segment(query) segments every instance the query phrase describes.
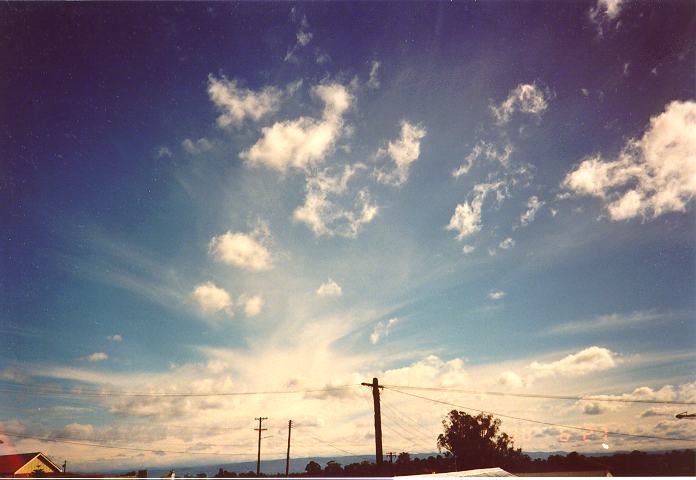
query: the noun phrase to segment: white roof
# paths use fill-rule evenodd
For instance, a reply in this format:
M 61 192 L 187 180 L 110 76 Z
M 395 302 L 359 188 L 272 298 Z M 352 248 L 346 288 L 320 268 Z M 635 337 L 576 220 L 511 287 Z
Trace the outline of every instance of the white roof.
M 407 475 L 403 477 L 448 477 L 452 478 L 463 477 L 513 477 L 514 475 L 498 467 L 488 468 L 451 472 L 426 474 L 412 475 Z

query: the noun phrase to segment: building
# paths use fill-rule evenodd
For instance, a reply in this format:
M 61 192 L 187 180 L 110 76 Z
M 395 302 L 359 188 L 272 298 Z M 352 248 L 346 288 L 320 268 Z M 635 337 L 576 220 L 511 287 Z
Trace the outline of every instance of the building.
M 513 477 L 514 475 L 498 467 L 486 468 L 471 470 L 440 473 L 427 474 L 411 475 L 400 476 L 396 478 L 435 477 L 508 477 Z
M 47 456 L 40 452 L 34 452 L 32 453 L 25 453 L 0 456 L 0 477 L 23 476 L 31 476 L 37 470 L 41 470 L 48 475 L 54 474 L 62 472 L 61 468 L 52 462 Z

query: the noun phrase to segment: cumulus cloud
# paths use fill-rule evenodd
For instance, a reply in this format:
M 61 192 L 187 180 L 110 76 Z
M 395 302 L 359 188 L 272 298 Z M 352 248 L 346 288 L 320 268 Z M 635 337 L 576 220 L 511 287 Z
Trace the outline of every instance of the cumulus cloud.
M 470 254 L 471 253 L 475 250 L 475 247 L 472 245 L 465 244 L 462 248 L 462 252 L 466 255 Z
M 325 103 L 322 117 L 318 119 L 303 116 L 296 119 L 276 123 L 270 127 L 263 128 L 261 138 L 250 148 L 241 153 L 240 157 L 251 165 L 261 165 L 280 171 L 285 171 L 289 168 L 303 169 L 324 162 L 326 157 L 335 147 L 336 142 L 344 132 L 343 114 L 352 106 L 353 97 L 343 85 L 335 83 L 316 86 L 312 90 L 313 95 Z
M 427 132 L 422 126 L 413 124 L 405 120 L 401 121 L 401 129 L 400 136 L 397 140 L 389 142 L 386 149 L 380 149 L 375 156 L 379 158 L 387 155 L 393 161 L 394 165 L 387 169 L 377 169 L 374 174 L 377 180 L 382 183 L 399 186 L 407 181 L 411 164 L 419 158 L 420 154 L 420 144 Z
M 525 384 L 521 376 L 512 371 L 508 371 L 501 374 L 498 379 L 498 384 L 508 387 L 515 387 L 513 388 L 521 387 Z
M 227 291 L 217 286 L 211 281 L 195 286 L 192 294 L 194 299 L 204 313 L 214 313 L 222 311 L 231 317 L 233 314 L 233 302 L 231 297 Z
M 122 335 L 118 334 L 115 334 L 107 336 L 107 339 L 110 341 L 117 342 L 121 342 L 123 339 Z
M 491 105 L 491 111 L 497 123 L 501 125 L 509 122 L 514 113 L 519 112 L 539 117 L 548 109 L 548 94 L 534 83 L 530 84 L 520 84 L 514 89 L 510 91 L 508 96 L 499 106 Z
M 224 76 L 217 78 L 211 74 L 208 78 L 208 94 L 210 99 L 220 112 L 217 121 L 217 125 L 222 128 L 239 126 L 247 119 L 257 121 L 265 116 L 276 112 L 279 108 L 283 92 L 276 87 L 268 86 L 258 91 L 254 91 L 240 87 L 235 79 L 229 80 Z
M 506 295 L 504 291 L 498 290 L 493 290 L 488 293 L 488 297 L 493 300 L 499 300 L 503 298 Z
M 577 376 L 595 372 L 602 371 L 616 367 L 618 363 L 617 355 L 613 352 L 605 348 L 596 346 L 591 346 L 575 354 L 571 354 L 557 361 L 545 363 L 535 362 L 530 363 L 530 367 L 535 377 L 540 378 L 554 376 Z
M 507 249 L 512 248 L 515 244 L 515 240 L 509 237 L 499 242 L 499 247 L 502 249 Z
M 330 278 L 326 282 L 322 283 L 316 292 L 318 296 L 325 297 L 336 297 L 342 295 L 342 287 Z
M 645 220 L 653 219 L 670 212 L 684 212 L 696 194 L 696 101 L 675 101 L 667 105 L 664 112 L 650 119 L 650 124 L 640 139 L 632 139 L 627 142 L 617 157 L 606 159 L 600 153 L 585 159 L 565 177 L 561 185 L 566 190 L 578 195 L 594 196 L 601 200 L 611 220 L 618 221 L 640 217 Z
M 504 186 L 503 182 L 496 182 L 494 183 L 485 183 L 475 185 L 471 195 L 471 200 L 465 202 L 457 205 L 448 225 L 446 227 L 447 230 L 452 230 L 457 232 L 456 240 L 461 240 L 481 230 L 481 216 L 482 206 L 486 196 L 492 192 L 496 192 L 496 197 L 500 202 L 505 195 L 503 191 Z
M 533 222 L 539 209 L 544 206 L 545 202 L 539 200 L 537 196 L 531 196 L 528 200 L 527 205 L 527 209 L 521 214 L 520 219 L 520 225 L 524 227 L 528 225 Z
M 214 145 L 211 141 L 204 137 L 197 140 L 186 139 L 182 141 L 182 147 L 188 154 L 193 155 L 198 155 L 209 151 L 213 149 Z
M 380 88 L 380 82 L 378 76 L 378 71 L 380 66 L 380 62 L 373 60 L 371 63 L 371 65 L 368 82 L 367 83 L 368 88 L 375 89 Z
M 245 315 L 248 317 L 253 317 L 257 315 L 261 312 L 264 302 L 262 295 L 254 295 L 250 296 L 244 295 L 240 299 L 240 303 L 243 304 L 244 308 Z
M 252 271 L 262 271 L 271 269 L 273 265 L 272 255 L 268 247 L 264 244 L 268 232 L 262 228 L 258 228 L 252 232 L 248 233 L 227 231 L 226 233 L 212 237 L 209 243 L 209 254 L 215 257 L 218 261 L 241 268 Z
M 84 358 L 88 361 L 91 362 L 98 362 L 107 360 L 109 357 L 106 353 L 102 352 L 95 352 Z
M 373 203 L 368 190 L 363 188 L 353 195 L 348 195 L 348 182 L 362 166 L 345 166 L 341 174 L 333 175 L 327 169 L 315 172 L 306 177 L 306 191 L 304 204 L 293 211 L 293 220 L 307 225 L 317 237 L 324 235 L 331 236 L 337 235 L 352 238 L 356 237 L 363 225 L 371 222 L 376 216 L 379 208 Z
M 499 163 L 504 167 L 508 167 L 510 157 L 513 151 L 513 146 L 509 143 L 502 145 L 497 145 L 494 143 L 483 141 L 479 141 L 473 148 L 471 152 L 466 156 L 463 164 L 453 171 L 452 175 L 456 178 L 467 174 L 473 166 L 476 161 L 480 158 Z
M 388 336 L 390 332 L 394 325 L 398 322 L 398 318 L 390 318 L 386 323 L 381 321 L 376 324 L 370 336 L 370 340 L 373 345 L 378 343 L 381 339 Z
M 624 5 L 624 0 L 597 0 L 595 6 L 588 11 L 588 17 L 597 27 L 599 36 L 602 37 L 604 33 L 604 29 L 609 26 L 618 19 Z
M 464 360 L 457 358 L 448 361 L 444 361 L 435 355 L 430 355 L 423 359 L 402 368 L 387 370 L 380 376 L 380 380 L 384 379 L 384 384 L 407 385 L 421 386 L 426 385 L 436 387 L 450 387 L 464 385 L 468 382 L 469 376 L 465 369 Z

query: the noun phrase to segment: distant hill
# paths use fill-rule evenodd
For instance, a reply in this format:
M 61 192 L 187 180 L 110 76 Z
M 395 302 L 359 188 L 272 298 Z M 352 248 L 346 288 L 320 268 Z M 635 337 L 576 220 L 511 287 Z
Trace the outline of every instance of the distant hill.
M 173 468 L 178 478 L 187 475 L 195 475 L 201 473 L 212 476 L 221 468 L 230 472 L 243 473 L 256 470 L 256 462 L 251 460 L 246 462 L 224 463 L 193 465 L 173 465 L 167 468 L 159 467 L 147 467 L 149 477 L 160 477 L 168 473 Z M 374 455 L 367 454 L 360 456 L 345 456 L 311 457 L 291 458 L 290 467 L 290 472 L 304 472 L 306 466 L 310 461 L 314 461 L 325 467 L 326 463 L 332 460 L 344 466 L 353 463 L 358 463 L 365 460 L 374 462 Z M 261 461 L 261 472 L 268 474 L 285 473 L 285 458 Z M 533 459 L 545 459 L 552 455 L 566 455 L 570 452 L 560 451 L 539 451 L 535 452 L 523 452 Z M 631 453 L 628 451 L 600 451 L 596 452 L 582 452 L 585 456 L 593 457 L 608 456 L 620 453 Z M 438 455 L 438 452 L 410 454 L 412 458 L 425 458 Z M 648 453 L 661 453 L 664 451 L 651 451 Z M 133 466 L 132 471 L 143 467 Z M 122 473 L 122 470 L 107 473 Z

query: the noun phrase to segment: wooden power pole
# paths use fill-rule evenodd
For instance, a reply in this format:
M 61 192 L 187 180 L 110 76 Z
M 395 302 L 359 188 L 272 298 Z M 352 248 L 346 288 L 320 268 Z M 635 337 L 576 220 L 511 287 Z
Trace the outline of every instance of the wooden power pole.
M 379 469 L 383 464 L 382 437 L 381 422 L 380 399 L 379 388 L 383 388 L 379 385 L 378 378 L 374 377 L 372 383 L 362 383 L 360 385 L 372 387 L 373 400 L 374 406 L 375 443 L 376 453 L 376 463 Z
M 293 422 L 294 421 L 290 420 L 289 419 L 288 426 L 288 439 L 287 446 L 286 461 L 286 465 L 285 474 L 287 478 L 289 475 L 290 449 L 291 431 L 292 428 Z
M 256 472 L 257 478 L 260 474 L 260 462 L 261 440 L 261 432 L 267 430 L 266 428 L 262 428 L 262 421 L 268 419 L 267 417 L 259 417 L 254 419 L 259 421 L 259 428 L 257 429 L 253 429 L 259 432 L 258 437 L 258 445 L 257 466 L 257 470 Z

